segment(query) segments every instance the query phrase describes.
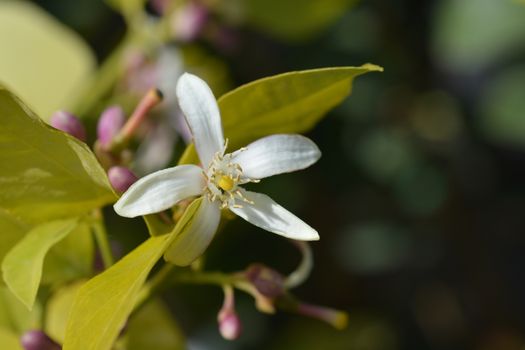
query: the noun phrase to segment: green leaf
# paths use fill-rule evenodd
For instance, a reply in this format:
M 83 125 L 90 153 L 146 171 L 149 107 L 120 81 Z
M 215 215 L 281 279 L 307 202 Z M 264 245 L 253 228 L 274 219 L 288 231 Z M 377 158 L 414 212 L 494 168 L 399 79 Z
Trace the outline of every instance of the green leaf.
M 91 274 L 93 267 L 94 252 L 95 248 L 91 230 L 87 223 L 79 222 L 78 226 L 69 234 L 63 239 L 51 248 L 46 256 L 44 263 L 42 277 L 42 284 L 55 284 L 87 277 Z
M 0 57 L 0 79 L 30 104 L 33 109 L 46 120 L 55 111 L 72 105 L 73 99 L 89 80 L 95 66 L 96 61 L 92 52 L 79 36 L 37 6 L 25 1 L 0 1 L 0 46 L 2 50 Z
M 51 247 L 62 239 L 76 227 L 77 223 L 77 219 L 48 222 L 32 229 L 5 257 L 2 264 L 3 277 L 8 287 L 30 310 L 33 306 L 41 279 L 43 262 L 46 254 Z
M 147 226 L 150 235 L 155 236 L 166 234 L 172 231 L 174 227 L 172 225 L 168 224 L 161 220 L 159 216 L 156 214 L 150 214 L 152 215 L 147 215 L 143 216 L 143 218 Z
M 230 151 L 246 145 L 250 142 L 262 137 L 278 133 L 300 133 L 308 131 L 329 111 L 340 103 L 351 93 L 353 78 L 368 72 L 377 71 L 382 71 L 381 67 L 369 64 L 358 67 L 325 68 L 287 73 L 258 80 L 238 88 L 222 96 L 218 101 L 221 113 L 225 137 L 229 139 Z M 192 145 L 189 145 L 178 163 L 198 163 L 198 158 Z
M 71 349 L 99 350 L 110 349 L 136 303 L 140 290 L 152 268 L 162 255 L 169 241 L 170 235 L 150 237 L 150 238 L 106 271 L 87 282 L 79 291 L 74 301 L 66 329 L 64 345 L 64 350 Z
M 1 241 L 0 248 L 0 262 L 3 261 L 4 257 L 8 252 L 23 236 L 30 228 L 28 225 L 14 217 L 9 213 L 4 210 L 0 207 L 0 237 Z M 4 281 L 1 278 L 0 281 Z
M 23 350 L 22 346 L 21 346 L 19 338 L 14 332 L 1 328 L 0 329 L 0 348 L 2 349 L 17 350 Z
M 79 290 L 86 281 L 82 281 L 64 286 L 53 293 L 46 304 L 45 323 L 45 332 L 53 339 L 63 344 L 66 327 L 68 317 L 76 295 Z
M 0 184 L 0 208 L 11 216 L 29 223 L 37 223 L 50 220 L 78 216 L 88 211 L 112 202 L 116 199 L 105 173 L 89 148 L 83 143 L 73 137 L 46 125 L 12 94 L 0 86 L 0 150 L 0 173 L 2 177 Z
M 185 343 L 183 334 L 177 324 L 173 319 L 166 305 L 160 299 L 153 299 L 138 310 L 131 318 L 127 326 L 127 336 L 126 343 L 127 345 L 126 350 L 148 350 L 152 349 L 159 350 L 170 350 L 185 349 Z
M 17 334 L 21 334 L 26 331 L 32 329 L 39 329 L 42 312 L 41 305 L 36 303 L 32 310 L 28 310 L 26 306 L 21 303 L 19 299 L 10 292 L 7 287 L 0 287 L 0 327 L 11 330 Z M 4 349 L 1 346 L 0 349 Z
M 142 288 L 150 271 L 177 235 L 181 234 L 184 229 L 190 225 L 194 214 L 200 202 L 195 200 L 187 209 L 171 233 L 166 235 L 151 237 L 107 270 L 87 282 L 78 292 L 72 307 L 67 326 L 63 349 L 106 350 L 110 349 L 134 307 L 152 292 L 147 288 Z
M 282 39 L 294 41 L 299 41 L 308 39 L 319 32 L 323 30 L 345 13 L 345 10 L 356 2 L 355 0 L 285 0 L 229 0 L 220 3 L 222 7 L 221 11 L 226 15 L 232 17 L 240 18 L 252 26 L 273 36 Z
M 106 3 L 125 16 L 133 16 L 141 13 L 144 9 L 146 0 L 106 0 Z

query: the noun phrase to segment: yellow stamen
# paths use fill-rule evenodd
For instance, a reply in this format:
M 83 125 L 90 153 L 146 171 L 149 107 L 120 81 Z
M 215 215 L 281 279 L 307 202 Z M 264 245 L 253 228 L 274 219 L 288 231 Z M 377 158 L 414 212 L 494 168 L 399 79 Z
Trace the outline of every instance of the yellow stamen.
M 225 191 L 229 191 L 233 189 L 235 183 L 233 178 L 229 176 L 221 176 L 217 184 L 218 184 L 219 187 Z

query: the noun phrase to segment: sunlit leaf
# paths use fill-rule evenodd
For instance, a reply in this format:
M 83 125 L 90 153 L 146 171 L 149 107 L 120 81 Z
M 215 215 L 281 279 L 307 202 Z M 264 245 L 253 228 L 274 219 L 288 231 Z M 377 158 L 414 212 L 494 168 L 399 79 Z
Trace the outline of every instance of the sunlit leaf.
M 145 7 L 146 0 L 106 0 L 106 3 L 112 7 L 117 11 L 121 13 L 126 16 L 132 16 L 144 10 L 144 5 Z
M 360 67 L 346 67 L 318 69 L 287 73 L 258 80 L 240 87 L 222 96 L 218 101 L 221 113 L 225 137 L 229 139 L 230 150 L 234 150 L 245 145 L 261 137 L 277 133 L 301 133 L 309 130 L 329 111 L 340 103 L 351 93 L 353 78 L 368 72 L 377 71 L 382 71 L 382 67 L 367 64 Z M 180 163 L 197 163 L 197 158 L 194 148 L 190 145 L 181 158 Z
M 258 29 L 278 38 L 295 41 L 307 39 L 324 29 L 344 14 L 345 10 L 357 1 L 353 0 L 285 0 L 228 0 L 220 3 L 225 14 L 245 22 Z
M 19 338 L 14 332 L 1 328 L 0 329 L 0 348 L 2 349 L 17 350 L 23 350 L 22 346 L 21 346 Z
M 191 225 L 195 205 L 190 205 L 176 225 L 172 232 L 166 235 L 151 237 L 107 270 L 87 282 L 79 291 L 74 301 L 66 329 L 64 344 L 64 350 L 72 349 L 101 350 L 106 350 L 110 349 L 134 307 L 148 293 L 147 288 L 142 288 L 150 271 L 160 258 L 176 236 L 180 234 L 187 225 Z
M 76 227 L 77 223 L 76 219 L 55 221 L 37 226 L 30 231 L 4 258 L 2 265 L 3 278 L 10 290 L 30 309 L 31 309 L 35 300 L 41 278 L 43 262 L 46 254 L 51 247 L 62 239 Z
M 42 310 L 40 304 L 36 303 L 31 311 L 16 297 L 9 291 L 7 287 L 0 287 L 0 327 L 11 330 L 12 331 L 19 335 L 28 330 L 33 329 L 38 329 L 40 326 Z M 4 349 L 2 346 L 0 349 Z
M 5 255 L 23 236 L 30 228 L 28 225 L 14 217 L 0 207 L 0 237 L 1 241 L 0 248 L 0 264 L 3 259 Z M 0 278 L 0 282 L 4 281 Z
M 161 220 L 158 215 L 153 214 L 151 215 L 147 215 L 143 216 L 143 218 L 147 226 L 149 233 L 153 236 L 157 236 L 162 235 L 168 233 L 173 230 L 173 226 Z
M 76 216 L 114 201 L 116 198 L 107 179 L 106 175 L 93 154 L 85 144 L 70 136 L 46 125 L 19 100 L 7 90 L 0 87 L 0 155 L 0 208 L 12 216 L 28 222 L 40 222 L 49 220 Z
M 162 255 L 169 241 L 169 235 L 150 237 L 150 238 L 107 270 L 87 282 L 78 292 L 73 304 L 67 326 L 63 349 L 98 349 L 110 349 L 112 345 L 135 305 L 140 290 L 152 268 Z
M 132 316 L 129 321 L 126 332 L 127 336 L 127 350 L 148 350 L 152 349 L 161 350 L 172 350 L 185 349 L 184 337 L 176 322 L 173 319 L 166 305 L 158 299 L 153 299 L 139 309 L 137 313 Z
M 95 249 L 92 234 L 90 227 L 87 223 L 80 222 L 74 230 L 63 239 L 51 248 L 46 256 L 44 263 L 42 277 L 42 284 L 54 284 L 81 278 L 88 277 L 93 268 L 94 252 Z
M 0 81 L 6 84 L 24 99 L 42 118 L 47 119 L 55 110 L 65 108 L 73 104 L 73 99 L 88 81 L 95 64 L 95 58 L 87 45 L 83 42 L 81 38 L 37 6 L 29 2 L 23 1 L 1 1 L 0 6 L 0 46 L 2 50 L 0 57 Z
M 51 338 L 57 340 L 60 344 L 64 341 L 67 319 L 76 295 L 79 290 L 86 281 L 81 281 L 73 284 L 67 285 L 55 291 L 49 299 L 46 305 L 45 322 L 45 331 Z

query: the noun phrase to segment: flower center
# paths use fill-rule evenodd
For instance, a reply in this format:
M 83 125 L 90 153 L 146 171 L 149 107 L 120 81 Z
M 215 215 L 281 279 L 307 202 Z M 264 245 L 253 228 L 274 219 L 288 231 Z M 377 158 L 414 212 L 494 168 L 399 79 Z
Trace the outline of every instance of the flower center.
M 224 190 L 225 191 L 231 191 L 233 188 L 235 184 L 235 183 L 234 179 L 230 176 L 229 175 L 227 176 L 220 176 L 220 177 L 217 183 L 220 189 Z
M 218 200 L 221 204 L 221 209 L 228 207 L 242 207 L 236 201 L 253 204 L 254 203 L 243 196 L 239 185 L 249 182 L 258 182 L 258 180 L 249 179 L 243 176 L 242 168 L 236 163 L 232 162 L 232 153 L 224 154 L 227 146 L 227 139 L 222 150 L 216 153 L 213 158 L 208 169 L 204 174 L 207 181 L 206 187 L 204 191 L 207 198 L 210 202 Z

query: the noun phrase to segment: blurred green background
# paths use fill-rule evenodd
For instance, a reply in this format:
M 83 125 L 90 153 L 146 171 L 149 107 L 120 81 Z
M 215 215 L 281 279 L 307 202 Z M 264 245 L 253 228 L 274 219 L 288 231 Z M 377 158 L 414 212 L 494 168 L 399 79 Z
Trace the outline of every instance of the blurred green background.
M 294 293 L 304 300 L 349 312 L 349 327 L 340 332 L 318 321 L 280 312 L 272 317 L 256 312 L 250 298 L 237 292 L 238 308 L 244 327 L 243 337 L 231 343 L 221 339 L 216 326 L 216 314 L 222 302 L 221 290 L 215 287 L 181 286 L 164 295 L 194 349 L 332 349 L 381 350 L 408 349 L 471 349 L 490 350 L 525 349 L 525 12 L 525 4 L 510 0 L 401 0 L 335 1 L 313 0 L 249 1 L 251 11 L 240 11 L 243 1 L 205 1 L 213 9 L 203 32 L 191 41 L 175 43 L 183 50 L 199 53 L 193 66 L 209 69 L 218 82 L 216 94 L 252 80 L 288 71 L 330 66 L 360 65 L 369 62 L 383 66 L 386 71 L 356 78 L 353 94 L 309 134 L 324 153 L 318 164 L 304 171 L 269 179 L 256 186 L 320 231 L 321 240 L 312 244 L 316 264 L 310 279 Z M 260 261 L 287 274 L 299 262 L 299 254 L 285 241 L 237 219 L 213 241 L 207 260 L 207 268 L 236 272 L 251 262 Z M 43 0 L 33 1 L 85 39 L 101 63 L 123 38 L 126 27 L 123 17 L 99 0 Z M 129 250 L 148 235 L 141 221 L 124 220 L 107 211 L 111 235 Z M 155 5 L 150 3 L 146 9 L 155 16 Z M 253 16 L 247 24 L 241 16 Z

